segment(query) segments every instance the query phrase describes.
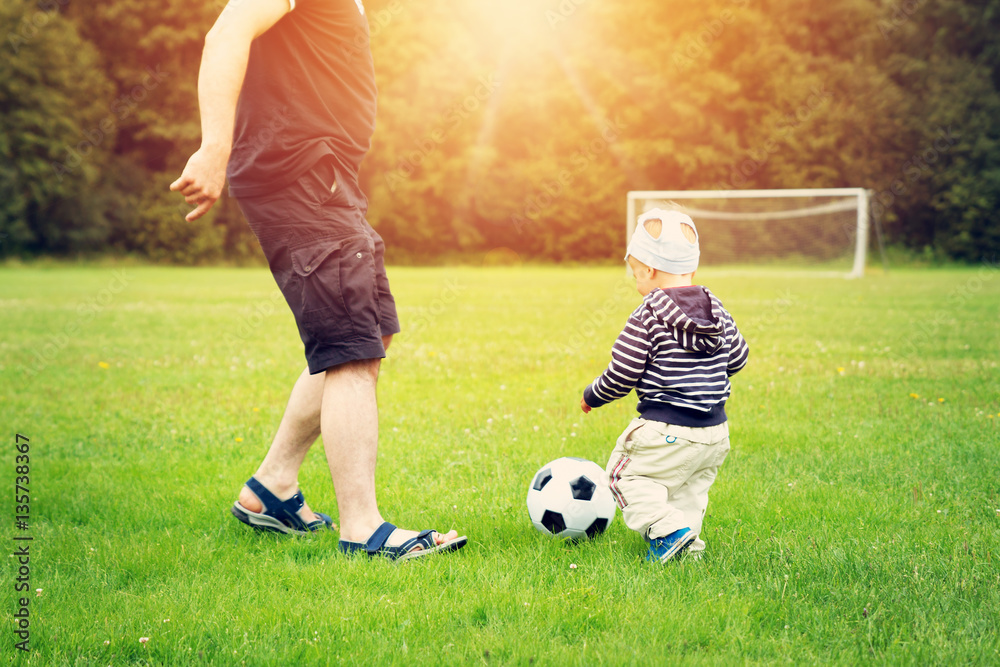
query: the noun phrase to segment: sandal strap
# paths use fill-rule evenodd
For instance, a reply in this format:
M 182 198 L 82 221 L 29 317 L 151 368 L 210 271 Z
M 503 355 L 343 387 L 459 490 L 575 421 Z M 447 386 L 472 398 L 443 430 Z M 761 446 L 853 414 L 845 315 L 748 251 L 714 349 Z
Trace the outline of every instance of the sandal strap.
M 425 550 L 429 550 L 435 546 L 432 536 L 433 530 L 425 530 L 397 547 L 399 555 L 403 555 L 408 553 L 418 546 Z
M 366 543 L 349 542 L 341 540 L 339 544 L 340 551 L 350 554 L 363 549 L 370 558 L 378 555 L 394 560 L 398 560 L 413 551 L 416 547 L 420 547 L 424 550 L 430 552 L 437 546 L 433 539 L 434 530 L 426 530 L 422 531 L 399 546 L 386 546 L 386 542 L 395 530 L 397 526 L 385 521 L 372 535 Z
M 324 513 L 314 512 L 317 518 L 307 524 L 310 531 L 315 531 L 321 528 L 329 528 L 332 524 L 332 518 Z
M 371 536 L 365 546 L 365 549 L 369 555 L 374 555 L 383 547 L 390 536 L 396 530 L 396 526 L 388 522 L 384 522 Z
M 298 513 L 305 504 L 304 497 L 300 489 L 288 500 L 282 501 L 259 482 L 255 477 L 251 477 L 246 483 L 247 487 L 255 494 L 264 506 L 264 515 L 272 517 L 284 524 L 299 530 L 310 530 L 309 526 Z

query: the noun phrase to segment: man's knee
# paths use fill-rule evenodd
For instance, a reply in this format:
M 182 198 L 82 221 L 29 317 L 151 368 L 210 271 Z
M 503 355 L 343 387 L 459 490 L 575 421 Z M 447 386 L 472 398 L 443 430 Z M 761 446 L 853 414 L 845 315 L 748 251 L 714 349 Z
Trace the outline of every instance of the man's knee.
M 360 380 L 366 380 L 375 381 L 377 380 L 381 359 L 366 359 L 351 361 L 328 368 L 326 372 L 328 377 L 335 376 Z

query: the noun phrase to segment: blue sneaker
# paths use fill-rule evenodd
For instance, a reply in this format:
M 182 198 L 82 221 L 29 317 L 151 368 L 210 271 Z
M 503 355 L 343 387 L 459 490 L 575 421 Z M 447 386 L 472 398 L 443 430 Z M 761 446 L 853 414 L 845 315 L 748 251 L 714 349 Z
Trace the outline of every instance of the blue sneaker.
M 679 556 L 689 547 L 696 538 L 698 534 L 692 532 L 689 528 L 682 528 L 664 537 L 658 538 L 651 540 L 647 557 L 647 561 L 654 561 L 665 562 L 671 559 Z

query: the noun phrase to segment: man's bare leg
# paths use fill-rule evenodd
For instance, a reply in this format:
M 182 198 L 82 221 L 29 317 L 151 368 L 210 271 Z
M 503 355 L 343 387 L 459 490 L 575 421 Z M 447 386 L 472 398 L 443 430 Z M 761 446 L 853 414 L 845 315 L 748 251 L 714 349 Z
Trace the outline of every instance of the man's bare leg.
M 306 454 L 322 430 L 327 433 L 324 443 L 337 497 L 341 524 L 341 539 L 363 543 L 382 522 L 375 497 L 374 472 L 377 455 L 378 422 L 376 393 L 379 359 L 351 363 L 330 369 L 325 373 L 310 375 L 307 369 L 301 374 L 294 387 L 277 433 L 265 458 L 255 475 L 260 482 L 280 499 L 290 498 L 298 488 L 297 476 Z M 244 485 L 238 500 L 246 509 L 257 512 L 263 509 L 259 499 Z M 396 545 L 414 536 L 415 532 L 398 530 L 390 537 L 389 546 Z M 312 512 L 306 504 L 300 514 L 307 523 L 315 519 Z M 445 535 L 435 534 L 437 544 L 456 537 L 455 530 Z M 384 348 L 388 350 L 392 335 L 383 337 Z M 332 391 L 326 389 L 331 375 L 335 376 Z M 358 419 L 359 413 L 350 404 L 356 404 L 366 415 Z M 327 428 L 327 414 L 348 415 L 331 418 Z M 326 409 L 327 395 L 333 404 Z M 360 435 L 361 441 L 352 439 Z
M 311 375 L 306 368 L 296 381 L 277 432 L 268 453 L 255 474 L 258 481 L 280 499 L 285 500 L 295 494 L 299 487 L 297 477 L 305 456 L 320 434 L 320 416 L 324 387 L 324 374 Z M 249 511 L 260 512 L 263 508 L 261 501 L 245 486 L 240 490 L 239 503 Z M 307 503 L 299 513 L 305 522 L 316 520 Z
M 377 454 L 378 420 L 376 401 L 376 385 L 380 359 L 349 362 L 326 370 L 321 419 L 324 446 L 338 503 L 341 539 L 351 541 L 366 541 L 382 521 L 377 505 L 374 481 Z
M 285 500 L 294 495 L 298 488 L 297 476 L 306 455 L 322 431 L 320 418 L 325 380 L 325 373 L 311 375 L 307 367 L 300 375 L 294 386 L 276 435 L 264 460 L 255 474 L 256 479 L 280 499 Z M 262 511 L 263 507 L 260 501 L 245 485 L 239 494 L 239 501 L 246 509 L 256 512 Z M 314 520 L 314 516 L 307 503 L 299 513 L 306 522 Z M 389 348 L 392 338 L 391 334 L 382 338 L 385 350 Z
M 328 369 L 326 373 L 321 420 L 324 445 L 337 497 L 340 522 L 340 540 L 365 543 L 384 521 L 377 506 L 375 483 L 378 437 L 378 417 L 376 390 L 380 359 L 353 361 Z M 396 530 L 386 543 L 393 547 L 417 535 L 414 531 Z M 457 533 L 453 530 L 447 534 L 434 533 L 437 544 L 456 538 Z

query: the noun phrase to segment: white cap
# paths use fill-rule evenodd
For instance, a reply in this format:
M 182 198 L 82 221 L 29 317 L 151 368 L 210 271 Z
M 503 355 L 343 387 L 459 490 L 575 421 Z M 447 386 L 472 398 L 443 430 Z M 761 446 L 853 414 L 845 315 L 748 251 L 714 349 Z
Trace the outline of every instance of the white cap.
M 647 266 L 672 274 L 681 275 L 694 272 L 698 266 L 700 252 L 696 227 L 691 217 L 677 210 L 667 210 L 655 208 L 639 216 L 636 228 L 627 249 L 626 261 L 630 255 Z M 657 219 L 661 221 L 661 231 L 658 238 L 654 238 L 645 228 L 645 222 Z M 688 225 L 695 231 L 696 240 L 692 243 L 685 237 L 681 228 L 682 223 Z

